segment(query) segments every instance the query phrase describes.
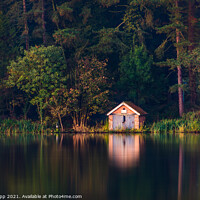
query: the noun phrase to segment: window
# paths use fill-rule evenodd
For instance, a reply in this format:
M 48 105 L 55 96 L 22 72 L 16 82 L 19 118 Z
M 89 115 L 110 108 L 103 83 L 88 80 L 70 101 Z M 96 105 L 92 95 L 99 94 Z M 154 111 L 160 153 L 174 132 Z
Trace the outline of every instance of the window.
M 121 114 L 126 114 L 127 112 L 127 111 L 124 107 L 121 111 Z
M 125 115 L 124 117 L 123 115 L 123 119 L 122 123 L 125 123 L 126 119 Z

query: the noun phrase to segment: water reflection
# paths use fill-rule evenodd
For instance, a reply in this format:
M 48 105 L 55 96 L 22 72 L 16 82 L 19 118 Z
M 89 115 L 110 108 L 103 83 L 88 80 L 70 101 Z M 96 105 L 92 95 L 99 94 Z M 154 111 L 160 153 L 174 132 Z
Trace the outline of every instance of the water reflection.
M 200 199 L 200 135 L 121 135 L 113 134 L 109 135 L 105 134 L 73 134 L 69 135 L 45 136 L 30 135 L 11 137 L 0 137 L 0 194 L 79 194 L 83 195 L 83 199 L 127 200 L 132 199 L 137 200 L 141 200 L 145 199 L 152 200 L 168 199 L 173 200 L 193 200 Z
M 183 164 L 183 151 L 182 146 L 183 145 L 179 144 L 179 161 L 178 176 L 178 200 L 181 200 L 182 188 L 182 178 Z
M 143 145 L 142 138 L 138 135 L 124 135 L 110 134 L 109 137 L 109 159 L 111 164 L 121 169 L 125 169 L 133 167 L 139 165 L 140 154 L 141 150 L 142 143 Z

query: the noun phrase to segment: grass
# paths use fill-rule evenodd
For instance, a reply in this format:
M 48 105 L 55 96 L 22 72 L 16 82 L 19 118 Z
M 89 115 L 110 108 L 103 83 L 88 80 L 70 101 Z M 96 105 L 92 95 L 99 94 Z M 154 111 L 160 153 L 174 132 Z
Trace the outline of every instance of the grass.
M 20 120 L 6 119 L 1 121 L 0 122 L 0 133 L 10 134 L 25 133 L 30 133 L 34 134 L 43 132 L 44 133 L 46 133 L 50 130 L 42 126 L 42 125 L 36 122 L 32 122 L 31 120 Z M 44 132 L 43 131 L 44 129 Z
M 175 119 L 165 119 L 155 123 L 150 127 L 151 132 L 154 133 L 165 132 L 163 133 L 174 132 L 200 132 L 200 113 L 198 112 L 190 112 L 186 114 L 184 114 L 181 118 Z
M 141 127 L 139 130 L 131 129 L 112 131 L 109 130 L 109 123 L 108 119 L 105 121 L 101 121 L 98 123 L 93 127 L 80 127 L 79 126 L 77 130 L 73 130 L 76 132 L 101 133 L 112 133 L 116 132 L 123 133 L 139 133 L 143 132 L 143 133 L 147 132 L 156 133 L 164 133 L 177 132 L 181 133 L 194 132 L 192 133 L 200 132 L 200 112 L 190 112 L 186 114 L 184 114 L 181 118 L 173 119 L 164 119 L 160 121 L 154 123 L 147 126 Z M 40 123 L 31 121 L 32 120 L 20 120 L 6 119 L 0 121 L 0 133 L 9 135 L 12 134 L 25 133 L 38 134 L 42 132 L 47 135 L 49 132 L 53 132 L 51 129 L 41 125 Z

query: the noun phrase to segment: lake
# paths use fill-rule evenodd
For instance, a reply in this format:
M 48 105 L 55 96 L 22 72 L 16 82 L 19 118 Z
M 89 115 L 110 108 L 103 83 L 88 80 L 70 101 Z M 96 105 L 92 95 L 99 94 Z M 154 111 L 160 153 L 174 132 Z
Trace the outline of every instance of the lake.
M 131 199 L 136 200 L 193 200 L 200 199 L 200 135 L 192 134 L 158 134 L 154 135 L 146 134 L 68 134 L 50 136 L 32 135 L 4 136 L 0 136 L 0 199 L 4 197 L 8 198 L 55 199 L 68 199 L 70 196 L 76 199 L 81 199 L 95 200 L 99 199 L 106 200 L 127 200 Z

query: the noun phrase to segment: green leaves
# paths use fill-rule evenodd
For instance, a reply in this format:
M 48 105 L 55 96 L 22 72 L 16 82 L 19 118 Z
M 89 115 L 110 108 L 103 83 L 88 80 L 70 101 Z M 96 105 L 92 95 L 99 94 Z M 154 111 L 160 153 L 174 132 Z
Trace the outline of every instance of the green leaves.
M 42 46 L 40 47 L 32 47 L 29 51 L 25 51 L 23 57 L 18 57 L 16 61 L 12 61 L 10 66 L 8 66 L 8 75 L 9 73 L 8 79 L 6 82 L 7 86 L 10 87 L 16 86 L 20 90 L 26 93 L 30 98 L 30 103 L 38 106 L 39 114 L 42 120 L 42 110 L 47 106 L 46 103 L 47 99 L 51 96 L 54 88 L 59 88 L 61 84 L 65 81 L 64 75 L 64 71 L 66 68 L 65 63 L 61 49 L 57 47 L 53 46 L 46 47 Z
M 120 2 L 120 0 L 96 0 L 97 2 L 101 4 L 101 5 L 105 7 L 109 7 L 116 4 Z
M 60 44 L 61 45 L 66 45 L 68 47 L 73 46 L 74 42 L 77 40 L 77 37 L 79 33 L 79 31 L 75 29 L 71 28 L 64 28 L 66 29 L 59 30 L 55 32 L 53 36 L 56 41 L 56 43 Z
M 120 64 L 120 76 L 119 87 L 123 90 L 125 94 L 129 94 L 126 96 L 126 100 L 132 100 L 137 103 L 140 104 L 145 102 L 146 94 L 148 91 L 147 92 L 146 88 L 152 81 L 151 68 L 153 61 L 152 57 L 148 55 L 143 46 L 134 46 L 134 47 L 127 55 L 123 57 L 122 61 Z
M 16 54 L 18 49 L 16 45 L 16 31 L 14 27 L 12 27 L 5 15 L 0 11 L 0 50 L 0 78 L 3 78 L 6 72 L 6 67 L 9 63 L 9 60 L 15 57 Z
M 128 48 L 126 44 L 124 43 L 122 37 L 123 39 L 124 34 L 123 32 L 118 30 L 114 28 L 103 28 L 97 32 L 99 40 L 98 44 L 91 47 L 92 51 L 96 53 L 97 54 L 106 54 L 106 55 L 114 53 L 121 53 L 127 50 Z
M 64 3 L 59 6 L 57 6 L 58 14 L 59 12 L 60 16 L 64 17 L 70 21 L 72 21 L 73 17 L 72 16 L 73 10 L 70 6 L 69 2 L 66 2 Z
M 71 89 L 71 93 L 73 94 L 77 94 L 78 101 L 74 104 L 73 105 L 73 109 L 74 109 L 71 113 L 74 118 L 74 123 L 78 123 L 78 125 L 83 124 L 84 126 L 87 124 L 87 120 L 89 119 L 91 115 L 98 113 L 102 113 L 107 105 L 108 101 L 108 92 L 109 86 L 108 81 L 106 75 L 106 61 L 100 61 L 96 58 L 94 57 L 90 58 L 88 57 L 84 57 L 86 58 L 80 60 L 78 64 L 78 69 L 77 67 L 76 72 L 75 89 Z

